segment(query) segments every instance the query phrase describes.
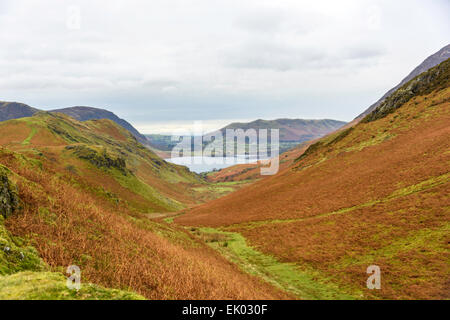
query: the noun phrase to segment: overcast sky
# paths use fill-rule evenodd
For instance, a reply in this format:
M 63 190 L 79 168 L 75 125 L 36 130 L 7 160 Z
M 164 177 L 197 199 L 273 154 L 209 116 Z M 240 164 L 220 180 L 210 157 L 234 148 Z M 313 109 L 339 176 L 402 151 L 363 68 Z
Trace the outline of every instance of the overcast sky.
M 283 117 L 294 118 L 351 120 L 395 85 L 428 56 L 450 42 L 450 1 L 430 0 L 365 1 L 357 0 L 326 1 L 276 0 L 149 0 L 103 0 L 73 1 L 55 0 L 0 0 L 0 100 L 23 102 L 38 108 L 47 109 L 81 105 L 105 108 L 128 120 L 144 133 L 166 132 L 197 120 L 204 120 L 208 130 L 235 120 L 273 119 Z

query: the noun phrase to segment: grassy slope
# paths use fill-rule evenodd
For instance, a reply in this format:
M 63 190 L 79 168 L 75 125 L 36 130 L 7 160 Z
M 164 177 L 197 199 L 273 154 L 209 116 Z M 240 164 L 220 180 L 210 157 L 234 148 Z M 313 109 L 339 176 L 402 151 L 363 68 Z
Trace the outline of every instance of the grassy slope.
M 437 84 L 433 92 L 433 84 L 421 95 L 413 95 L 375 121 L 363 123 L 325 138 L 313 146 L 291 166 L 276 176 L 267 178 L 237 192 L 194 209 L 185 215 L 174 218 L 176 223 L 192 226 L 206 226 L 243 236 L 251 247 L 264 255 L 272 256 L 281 263 L 293 263 L 300 272 L 313 273 L 318 282 L 324 284 L 338 284 L 341 291 L 354 297 L 375 298 L 448 298 L 448 236 L 450 203 L 448 197 L 449 190 L 450 138 L 448 63 L 441 65 L 441 75 L 447 73 Z M 371 264 L 380 265 L 382 272 L 382 289 L 374 291 L 365 289 L 366 269 Z
M 0 124 L 0 143 L 10 149 L 35 158 L 39 161 L 52 160 L 54 164 L 61 171 L 69 171 L 80 178 L 112 195 L 120 193 L 130 206 L 139 211 L 154 212 L 161 212 L 177 210 L 189 205 L 197 203 L 196 193 L 190 191 L 192 185 L 200 185 L 204 183 L 200 178 L 183 167 L 167 163 L 161 159 L 151 151 L 141 145 L 124 129 L 108 120 L 101 120 L 82 122 L 76 121 L 66 116 L 46 113 L 40 113 L 33 117 L 4 122 Z M 125 164 L 121 168 L 119 160 L 124 159 Z
M 320 299 L 333 299 L 342 300 L 355 299 L 356 297 L 341 291 L 337 285 L 331 283 L 317 282 L 317 273 L 312 270 L 303 271 L 298 269 L 294 263 L 286 262 L 281 262 L 274 257 L 263 253 L 248 245 L 246 240 L 241 234 L 234 232 L 221 231 L 213 228 L 191 228 L 192 233 L 200 238 L 213 248 L 219 252 L 230 261 L 238 265 L 243 271 L 261 278 L 274 286 L 292 294 L 296 297 L 309 300 Z
M 72 290 L 67 288 L 66 283 L 66 278 L 61 274 L 53 272 L 22 272 L 7 276 L 0 276 L 0 300 L 143 300 L 143 297 L 134 293 L 119 290 L 103 288 L 99 286 L 91 284 L 82 284 L 80 290 Z
M 29 270 L 18 265 L 11 276 L 8 271 L 0 280 L 0 298 L 128 298 L 130 294 L 96 289 L 86 283 L 85 291 L 76 296 L 64 290 L 62 274 L 68 265 L 76 264 L 82 269 L 83 281 L 110 288 L 136 292 L 150 299 L 251 299 L 256 298 L 267 299 L 292 297 L 273 287 L 242 273 L 234 266 L 183 230 L 176 227 L 148 220 L 143 213 L 179 209 L 178 202 L 187 205 L 210 193 L 208 185 L 181 167 L 169 165 L 135 142 L 126 131 L 109 121 L 77 122 L 67 117 L 42 113 L 33 117 L 0 123 L 0 162 L 9 172 L 9 177 L 17 186 L 23 209 L 4 220 L 4 224 L 15 239 L 23 239 L 22 245 L 40 256 L 49 269 Z M 226 186 L 219 186 L 212 193 L 220 194 L 229 191 Z M 41 295 L 36 295 L 35 286 L 45 288 Z M 190 187 L 201 188 L 190 192 Z
M 25 240 L 21 238 L 12 236 L 8 230 L 4 227 L 4 217 L 0 214 L 0 300 L 31 299 L 49 299 L 53 300 L 68 299 L 136 299 L 143 299 L 143 297 L 133 293 L 111 289 L 106 289 L 89 283 L 83 284 L 79 291 L 68 289 L 66 285 L 66 279 L 61 273 L 51 272 L 49 266 L 43 262 L 35 248 L 26 244 Z M 4 172 L 4 168 L 0 167 L 1 171 Z

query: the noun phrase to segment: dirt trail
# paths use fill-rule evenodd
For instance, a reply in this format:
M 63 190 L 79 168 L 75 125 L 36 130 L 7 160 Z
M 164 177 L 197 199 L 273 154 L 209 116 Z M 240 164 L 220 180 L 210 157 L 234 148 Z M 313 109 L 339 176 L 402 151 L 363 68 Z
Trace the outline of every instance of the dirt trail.
M 160 213 L 149 213 L 145 214 L 146 217 L 150 219 L 160 219 L 170 217 L 172 217 L 180 214 L 180 212 L 164 212 Z

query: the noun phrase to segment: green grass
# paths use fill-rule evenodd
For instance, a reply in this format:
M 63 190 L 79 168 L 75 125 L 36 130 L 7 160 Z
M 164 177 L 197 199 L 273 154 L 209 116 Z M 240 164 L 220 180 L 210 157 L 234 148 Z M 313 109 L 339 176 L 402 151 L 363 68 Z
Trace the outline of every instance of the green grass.
M 215 193 L 220 194 L 226 193 L 233 192 L 235 189 L 231 187 L 219 186 L 213 184 L 208 186 L 197 187 L 193 188 L 194 191 L 202 193 L 207 192 L 211 192 Z
M 385 132 L 383 133 L 378 133 L 368 140 L 362 142 L 345 149 L 346 152 L 357 151 L 361 151 L 366 148 L 368 147 L 377 145 L 383 142 L 391 139 L 395 137 L 395 134 L 387 133 L 389 132 Z
M 29 136 L 22 142 L 22 145 L 29 145 L 31 141 L 31 140 L 38 131 L 38 129 L 37 128 L 33 126 L 31 129 Z
M 62 274 L 50 272 L 33 272 L 27 271 L 5 276 L 0 276 L 0 300 L 144 300 L 144 297 L 134 293 L 113 289 L 107 289 L 91 284 L 85 284 L 81 283 L 81 287 L 79 291 L 68 289 L 66 282 L 66 278 Z
M 243 180 L 239 181 L 232 181 L 220 182 L 216 182 L 212 185 L 219 186 L 228 186 L 243 185 L 254 182 L 254 180 Z
M 4 218 L 0 214 L 0 275 L 7 275 L 26 270 L 41 271 L 45 269 L 45 265 L 40 258 L 35 248 L 24 245 L 24 241 L 17 237 L 12 236 L 3 225 Z
M 165 208 L 169 211 L 177 211 L 183 209 L 184 205 L 174 199 L 169 198 L 164 196 L 160 193 L 154 188 L 140 180 L 139 178 L 131 174 L 127 175 L 122 174 L 120 171 L 113 168 L 108 171 L 113 176 L 116 181 L 124 187 L 141 196 L 150 202 L 161 206 Z M 150 210 L 147 213 L 155 212 Z
M 337 286 L 330 282 L 326 282 L 326 278 L 319 275 L 317 271 L 309 270 L 302 270 L 293 263 L 284 263 L 279 261 L 272 256 L 266 255 L 247 245 L 246 240 L 240 233 L 225 232 L 211 228 L 202 228 L 194 231 L 199 235 L 209 237 L 206 241 L 210 246 L 219 252 L 230 261 L 236 264 L 245 272 L 261 278 L 267 282 L 281 289 L 291 293 L 301 299 L 313 300 L 318 299 L 356 299 L 358 294 L 349 294 L 340 290 Z M 318 281 L 319 277 L 324 280 Z
M 167 223 L 170 224 L 174 223 L 173 222 L 175 217 L 169 217 L 167 218 L 162 219 Z

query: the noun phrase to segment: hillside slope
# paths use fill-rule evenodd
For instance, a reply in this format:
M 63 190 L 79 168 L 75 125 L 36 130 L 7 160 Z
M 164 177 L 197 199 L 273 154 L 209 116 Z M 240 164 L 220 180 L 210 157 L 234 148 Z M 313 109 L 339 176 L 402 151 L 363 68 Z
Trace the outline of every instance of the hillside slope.
M 59 109 L 48 111 L 51 112 L 65 114 L 79 121 L 83 121 L 103 119 L 108 119 L 113 121 L 130 132 L 138 141 L 145 145 L 148 145 L 148 141 L 146 137 L 138 132 L 130 123 L 107 110 L 90 107 L 72 107 L 68 108 Z M 32 116 L 41 110 L 34 108 L 22 103 L 12 102 L 0 102 L 0 122 L 10 120 L 23 118 Z
M 437 52 L 426 59 L 418 66 L 407 76 L 396 86 L 390 90 L 377 101 L 361 114 L 355 119 L 361 119 L 369 114 L 383 103 L 385 99 L 386 99 L 393 93 L 402 86 L 414 78 L 450 58 L 450 43 Z
M 127 200 L 130 206 L 142 212 L 160 212 L 177 210 L 182 208 L 186 205 L 196 203 L 186 190 L 191 183 L 202 183 L 200 178 L 183 167 L 167 163 L 143 146 L 127 131 L 110 120 L 96 120 L 80 122 L 64 115 L 45 112 L 39 112 L 32 117 L 18 119 L 0 123 L 0 144 L 11 150 L 20 152 L 25 155 L 34 157 L 41 161 L 52 159 L 54 167 L 62 171 L 81 177 L 89 183 L 102 188 L 112 196 L 120 194 L 122 198 Z
M 10 250 L 0 252 L 0 298 L 61 299 L 137 299 L 135 292 L 149 299 L 271 299 L 292 297 L 244 273 L 182 229 L 149 219 L 154 213 L 174 211 L 197 202 L 196 187 L 207 187 L 201 179 L 184 168 L 166 163 L 142 145 L 127 131 L 110 120 L 96 120 L 81 122 L 60 113 L 39 112 L 32 117 L 0 122 L 0 167 L 2 171 L 0 193 L 2 212 L 0 223 L 0 244 L 4 244 Z M 81 268 L 83 289 L 77 295 L 65 288 L 63 276 L 68 265 L 76 265 Z
M 422 299 L 449 298 L 448 239 L 450 224 L 450 171 L 450 59 L 404 85 L 386 105 L 396 107 L 384 112 L 382 106 L 371 119 L 322 139 L 312 145 L 292 165 L 275 176 L 269 177 L 227 196 L 198 207 L 175 219 L 177 224 L 215 228 L 221 232 L 227 232 L 244 237 L 249 245 L 262 253 L 276 258 L 280 263 L 295 264 L 297 269 L 315 278 L 319 283 L 336 283 L 340 290 L 357 298 Z M 365 288 L 366 268 L 371 265 L 379 265 L 382 272 L 382 289 L 374 291 Z
M 52 110 L 49 112 L 56 112 L 65 114 L 77 120 L 82 121 L 94 120 L 103 119 L 108 119 L 113 121 L 127 130 L 140 142 L 146 145 L 148 142 L 145 136 L 143 135 L 128 122 L 125 120 L 120 118 L 113 113 L 107 110 L 97 108 L 77 106 L 78 107 L 74 107 Z

